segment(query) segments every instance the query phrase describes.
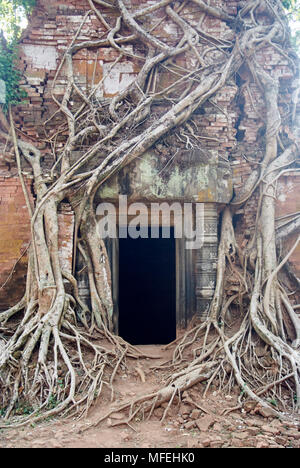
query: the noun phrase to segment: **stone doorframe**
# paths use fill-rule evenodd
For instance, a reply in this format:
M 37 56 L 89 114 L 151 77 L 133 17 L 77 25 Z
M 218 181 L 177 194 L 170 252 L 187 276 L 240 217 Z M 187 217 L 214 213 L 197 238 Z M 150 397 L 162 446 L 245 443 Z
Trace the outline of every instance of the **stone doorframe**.
M 218 249 L 218 213 L 217 204 L 207 202 L 204 206 L 204 237 L 202 247 L 196 250 L 187 250 L 185 246 L 186 238 L 175 239 L 176 247 L 176 317 L 177 327 L 182 328 L 186 328 L 189 322 L 195 315 L 203 321 L 208 315 L 210 305 L 214 292 L 216 281 L 216 272 Z M 119 301 L 119 239 L 105 239 L 106 247 L 111 267 L 112 289 L 114 308 L 114 313 L 113 320 L 115 333 L 118 334 L 119 311 L 118 305 Z

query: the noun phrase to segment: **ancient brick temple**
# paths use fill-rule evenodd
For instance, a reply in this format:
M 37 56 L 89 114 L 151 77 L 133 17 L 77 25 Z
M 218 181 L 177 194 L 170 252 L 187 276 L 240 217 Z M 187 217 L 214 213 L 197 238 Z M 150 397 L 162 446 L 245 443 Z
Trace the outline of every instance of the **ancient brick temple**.
M 164 156 L 165 144 L 156 144 L 141 160 L 135 161 L 101 187 L 96 200 L 117 204 L 119 195 L 126 195 L 129 202 L 157 203 L 170 202 L 204 204 L 204 243 L 199 250 L 186 250 L 182 240 L 176 238 L 172 245 L 160 246 L 165 255 L 169 248 L 173 264 L 169 279 L 174 289 L 173 307 L 176 312 L 176 323 L 185 325 L 194 314 L 204 315 L 213 295 L 216 278 L 219 215 L 224 207 L 243 186 L 261 154 L 258 138 L 264 130 L 260 117 L 264 107 L 260 89 L 249 77 L 246 70 L 240 70 L 240 74 L 205 104 L 203 112 L 195 115 L 201 149 L 193 149 L 183 132 L 177 135 L 186 148 L 178 150 L 175 141 L 171 163 Z M 43 153 L 45 176 L 53 162 L 52 145 L 63 145 L 64 133 L 60 132 L 61 118 L 53 97 L 59 101 L 64 93 L 67 80 L 65 68 L 59 69 L 62 58 L 81 25 L 77 40 L 98 39 L 106 29 L 90 8 L 88 0 L 68 0 L 54 1 L 38 0 L 27 30 L 23 33 L 19 51 L 19 66 L 23 73 L 22 85 L 28 96 L 27 101 L 14 109 L 14 118 L 20 135 L 37 144 Z M 30 225 L 23 193 L 13 157 L 2 146 L 0 153 L 0 311 L 12 305 L 22 296 L 25 285 L 27 258 L 26 254 L 30 239 Z M 99 99 L 110 99 L 125 89 L 137 75 L 140 65 L 134 57 L 127 56 L 116 62 L 118 55 L 113 47 L 107 46 L 100 49 L 82 49 L 74 58 L 74 72 L 77 85 L 83 89 L 92 91 L 96 86 Z M 266 45 L 256 56 L 263 68 L 279 79 L 281 112 L 285 113 L 296 85 L 287 58 L 277 53 L 275 49 Z M 278 180 L 277 201 L 278 224 L 287 222 L 292 215 L 300 211 L 300 186 L 299 173 L 291 171 Z M 71 207 L 63 202 L 60 208 L 60 226 L 61 259 L 66 270 L 73 268 L 73 247 L 74 217 Z M 107 244 L 111 261 L 114 301 L 118 311 L 120 296 L 125 297 L 121 284 L 123 269 L 122 259 L 131 246 L 118 239 Z M 237 214 L 234 221 L 238 227 L 239 241 L 244 247 L 254 228 L 257 199 L 253 197 Z M 224 22 L 203 14 L 201 26 L 207 36 L 229 41 L 233 33 Z M 161 13 L 158 9 L 152 18 L 158 21 L 157 34 L 163 40 L 169 37 L 171 27 L 174 40 L 181 32 L 173 25 L 159 22 Z M 228 14 L 236 15 L 241 2 L 237 0 L 213 0 L 212 4 L 224 8 Z M 289 260 L 296 275 L 300 275 L 300 245 Z M 29 194 L 35 196 L 30 167 L 24 169 Z M 131 0 L 126 3 L 141 7 L 154 2 L 150 1 Z M 85 278 L 79 278 L 80 293 L 85 300 Z M 294 240 L 292 236 L 281 249 L 287 250 Z M 167 85 L 169 77 L 166 70 L 160 77 Z M 179 55 L 177 65 L 188 69 L 189 63 L 181 63 Z M 108 19 L 111 12 L 103 9 L 103 17 Z M 198 13 L 195 6 L 190 13 L 191 17 Z M 80 156 L 74 152 L 72 159 Z

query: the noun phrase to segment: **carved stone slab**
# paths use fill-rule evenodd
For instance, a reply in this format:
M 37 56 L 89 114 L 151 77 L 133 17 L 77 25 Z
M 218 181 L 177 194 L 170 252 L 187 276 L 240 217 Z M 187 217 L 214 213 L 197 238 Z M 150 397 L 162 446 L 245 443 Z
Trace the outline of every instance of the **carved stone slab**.
M 172 201 L 227 204 L 232 197 L 232 176 L 229 163 L 225 164 L 219 160 L 217 151 L 211 150 L 204 155 L 200 152 L 192 151 L 177 152 L 174 148 L 174 155 L 165 159 L 150 151 L 146 153 L 140 158 L 127 166 L 101 187 L 97 195 L 98 200 L 115 201 L 120 193 L 128 196 L 128 201 Z

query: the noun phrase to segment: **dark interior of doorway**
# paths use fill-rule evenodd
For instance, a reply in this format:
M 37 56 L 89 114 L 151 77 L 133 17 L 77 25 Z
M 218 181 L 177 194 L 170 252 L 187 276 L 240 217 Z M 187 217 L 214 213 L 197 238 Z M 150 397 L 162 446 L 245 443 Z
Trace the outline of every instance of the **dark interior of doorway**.
M 135 239 L 128 238 L 119 240 L 119 335 L 133 345 L 150 344 L 168 344 L 176 338 L 176 261 L 174 233 L 172 229 L 170 238 L 162 238 L 160 233 L 160 237 L 156 239 L 150 238 L 145 239 L 141 238 Z

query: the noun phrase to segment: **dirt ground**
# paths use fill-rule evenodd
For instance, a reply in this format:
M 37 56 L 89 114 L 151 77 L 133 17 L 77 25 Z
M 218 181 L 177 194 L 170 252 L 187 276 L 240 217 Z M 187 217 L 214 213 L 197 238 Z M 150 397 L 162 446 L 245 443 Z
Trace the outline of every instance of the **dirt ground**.
M 1 430 L 0 448 L 153 448 L 239 448 L 243 447 L 264 448 L 300 448 L 300 419 L 296 416 L 284 422 L 270 417 L 260 409 L 249 404 L 224 414 L 225 410 L 238 406 L 239 389 L 229 395 L 219 392 L 217 388 L 211 387 L 205 398 L 203 398 L 205 384 L 199 384 L 186 392 L 172 405 L 162 423 L 161 419 L 167 404 L 155 410 L 150 420 L 138 416 L 128 424 L 122 423 L 125 415 L 114 413 L 96 427 L 92 425 L 110 409 L 118 405 L 134 399 L 140 395 L 151 393 L 163 385 L 169 371 L 152 368 L 165 362 L 171 357 L 172 349 L 166 350 L 161 346 L 140 346 L 139 349 L 151 356 L 160 356 L 154 359 L 144 358 L 138 361 L 131 359 L 127 360 L 126 366 L 116 375 L 114 401 L 111 403 L 111 393 L 107 390 L 90 410 L 88 416 L 79 420 L 57 418 L 32 426 Z

